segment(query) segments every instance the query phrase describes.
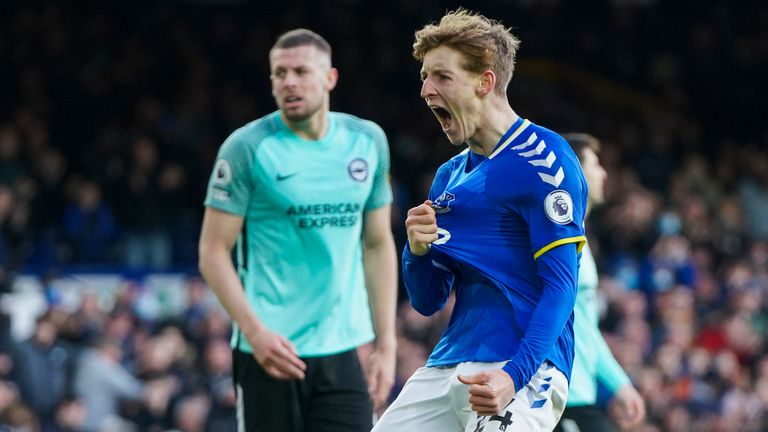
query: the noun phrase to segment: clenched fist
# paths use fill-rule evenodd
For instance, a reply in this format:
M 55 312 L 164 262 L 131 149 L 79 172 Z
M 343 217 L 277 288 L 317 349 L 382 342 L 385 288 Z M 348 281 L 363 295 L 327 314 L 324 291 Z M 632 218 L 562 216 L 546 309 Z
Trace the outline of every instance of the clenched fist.
M 432 207 L 432 201 L 427 200 L 422 204 L 410 209 L 407 214 L 407 218 L 405 222 L 407 233 L 410 251 L 414 255 L 421 256 L 426 255 L 429 251 L 431 244 L 438 239 L 438 228 L 436 218 L 435 211 Z

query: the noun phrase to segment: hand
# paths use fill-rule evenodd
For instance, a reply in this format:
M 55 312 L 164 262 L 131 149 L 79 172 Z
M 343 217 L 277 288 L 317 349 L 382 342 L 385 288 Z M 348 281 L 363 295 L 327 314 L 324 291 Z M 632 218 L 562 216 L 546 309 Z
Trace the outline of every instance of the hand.
M 299 357 L 294 345 L 286 338 L 265 328 L 261 328 L 254 335 L 247 338 L 253 350 L 253 354 L 257 361 L 268 375 L 276 379 L 286 380 L 293 379 L 304 379 L 305 375 L 306 365 Z
M 623 430 L 631 428 L 642 422 L 645 416 L 645 406 L 643 398 L 631 384 L 627 384 L 618 390 L 610 402 L 610 407 L 609 411 L 613 419 Z
M 431 243 L 438 239 L 437 228 L 438 230 L 435 213 L 430 200 L 426 200 L 423 204 L 410 209 L 407 214 L 407 218 L 405 222 L 410 250 L 412 254 L 419 256 L 426 255 L 429 251 Z
M 472 410 L 478 413 L 478 415 L 495 415 L 502 411 L 513 399 L 516 392 L 514 383 L 511 377 L 503 369 L 494 369 L 480 372 L 470 376 L 459 375 L 458 378 L 461 383 L 469 385 L 469 402 Z
M 378 411 L 385 406 L 394 383 L 396 359 L 396 349 L 394 346 L 388 347 L 380 347 L 376 346 L 370 356 L 369 355 L 366 367 L 366 376 L 368 384 L 368 390 L 374 406 L 374 411 Z

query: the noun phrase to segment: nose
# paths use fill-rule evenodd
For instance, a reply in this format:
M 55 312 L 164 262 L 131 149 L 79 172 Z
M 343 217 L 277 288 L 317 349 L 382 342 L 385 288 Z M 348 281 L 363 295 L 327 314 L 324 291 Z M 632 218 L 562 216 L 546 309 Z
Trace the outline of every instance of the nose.
M 431 80 L 428 78 L 423 81 L 423 83 L 421 89 L 420 96 L 428 102 L 430 97 L 435 96 L 435 90 L 431 83 Z

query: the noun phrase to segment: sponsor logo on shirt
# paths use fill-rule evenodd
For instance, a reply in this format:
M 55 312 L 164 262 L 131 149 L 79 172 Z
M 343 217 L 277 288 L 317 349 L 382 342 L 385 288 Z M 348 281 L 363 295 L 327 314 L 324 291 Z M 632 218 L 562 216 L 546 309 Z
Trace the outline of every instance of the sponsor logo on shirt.
M 322 204 L 293 205 L 288 208 L 286 215 L 296 219 L 299 227 L 303 229 L 310 228 L 324 228 L 328 227 L 343 228 L 356 226 L 360 217 L 361 205 L 357 203 L 320 203 Z

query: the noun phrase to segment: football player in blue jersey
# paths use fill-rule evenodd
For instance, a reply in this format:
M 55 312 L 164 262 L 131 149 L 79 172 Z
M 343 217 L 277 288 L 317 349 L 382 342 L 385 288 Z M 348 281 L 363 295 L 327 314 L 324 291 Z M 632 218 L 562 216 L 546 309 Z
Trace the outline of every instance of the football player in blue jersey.
M 564 410 L 573 358 L 573 312 L 581 247 L 585 244 L 583 224 L 587 199 L 586 183 L 576 155 L 564 139 L 552 131 L 520 117 L 510 106 L 506 91 L 511 78 L 519 40 L 501 23 L 461 8 L 416 32 L 413 54 L 421 63 L 422 97 L 452 144 L 469 147 L 438 168 L 426 202 L 408 211 L 406 223 L 408 243 L 403 252 L 403 278 L 414 309 L 429 316 L 443 307 L 452 289 L 456 298 L 450 321 L 424 367 L 416 371 L 376 425 L 373 431 L 552 431 Z
M 390 222 L 389 154 L 385 133 L 373 122 L 329 110 L 329 94 L 336 84 L 338 73 L 331 65 L 331 47 L 323 37 L 307 29 L 297 29 L 281 35 L 269 52 L 272 92 L 279 109 L 234 131 L 221 146 L 209 183 L 199 249 L 201 272 L 233 319 L 233 374 L 236 386 L 239 430 L 292 432 L 321 431 L 369 432 L 373 422 L 372 406 L 384 406 L 394 380 L 395 350 L 396 255 Z M 366 359 L 367 382 L 356 348 L 374 340 L 373 351 Z M 237 269 L 232 264 L 231 250 L 236 250 Z

